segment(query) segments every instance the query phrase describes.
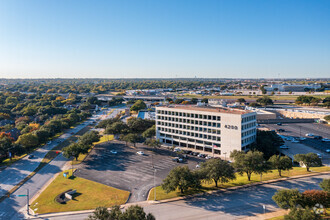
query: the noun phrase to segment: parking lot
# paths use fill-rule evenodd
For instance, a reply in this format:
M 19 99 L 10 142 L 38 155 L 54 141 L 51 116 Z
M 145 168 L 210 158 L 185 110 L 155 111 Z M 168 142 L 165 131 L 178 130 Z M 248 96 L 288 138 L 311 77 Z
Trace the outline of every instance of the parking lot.
M 262 126 L 269 128 L 271 130 L 283 129 L 286 131 L 278 133 L 285 136 L 296 137 L 300 137 L 300 136 L 305 138 L 307 139 L 301 142 L 302 143 L 310 147 L 316 148 L 318 150 L 322 150 L 320 151 L 326 152 L 327 149 L 330 149 L 330 142 L 322 142 L 321 140 L 317 140 L 312 137 L 306 137 L 305 135 L 309 133 L 316 135 L 322 136 L 322 138 L 330 138 L 330 127 L 327 126 L 322 124 L 310 123 L 290 123 L 286 124 L 282 124 L 281 126 L 274 124 L 263 124 Z
M 172 160 L 175 153 L 163 148 L 157 149 L 153 152 L 151 148 L 138 144 L 136 148 L 126 146 L 124 142 L 113 141 L 109 143 L 104 143 L 96 146 L 82 164 L 78 165 L 78 169 L 75 175 L 94 181 L 131 192 L 131 196 L 128 202 L 134 202 L 146 200 L 150 189 L 154 186 L 154 175 L 155 173 L 155 181 L 156 185 L 160 185 L 171 169 L 176 166 L 183 165 L 187 165 L 194 170 L 197 164 L 205 160 L 205 159 L 193 156 L 189 156 L 187 160 L 182 163 L 178 163 Z M 138 155 L 137 151 L 143 151 L 145 155 Z M 118 152 L 115 154 L 112 152 L 114 151 Z M 154 173 L 154 167 L 157 171 Z

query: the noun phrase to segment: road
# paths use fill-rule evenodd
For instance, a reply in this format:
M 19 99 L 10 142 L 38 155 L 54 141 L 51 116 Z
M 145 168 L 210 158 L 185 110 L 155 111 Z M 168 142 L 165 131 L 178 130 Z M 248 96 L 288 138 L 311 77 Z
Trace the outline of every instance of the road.
M 94 115 L 83 123 L 73 128 L 68 130 L 57 139 L 53 140 L 51 144 L 47 144 L 41 147 L 32 153 L 35 157 L 29 160 L 28 155 L 0 172 L 0 196 L 4 195 L 8 191 L 10 190 L 38 167 L 40 163 L 48 152 L 56 146 L 61 142 L 62 142 L 70 137 L 75 134 L 82 129 L 95 121 L 99 116 L 98 114 Z
M 154 204 L 146 202 L 140 204 L 146 212 L 150 212 L 155 216 L 157 220 L 174 220 L 178 219 L 185 220 L 197 220 L 201 219 L 214 220 L 224 219 L 228 220 L 233 219 L 237 219 L 252 216 L 263 213 L 263 205 L 266 205 L 266 212 L 276 211 L 280 210 L 271 198 L 278 189 L 289 188 L 296 188 L 302 191 L 309 189 L 319 189 L 318 185 L 322 180 L 324 178 L 330 178 L 330 174 L 325 175 L 321 175 L 273 183 L 227 191 L 212 195 L 203 196 L 177 201 L 164 203 Z M 64 215 L 56 217 L 47 217 L 47 219 L 58 220 L 78 220 L 87 218 L 89 214 L 78 214 L 76 215 Z
M 22 214 L 19 212 L 22 208 L 25 209 L 27 204 L 26 197 L 14 197 L 17 195 L 26 194 L 26 190 L 29 189 L 31 199 L 56 173 L 61 171 L 62 168 L 68 160 L 68 159 L 64 157 L 60 153 L 57 157 L 44 167 L 36 174 L 19 188 L 19 189 L 14 192 L 10 198 L 6 198 L 4 201 L 0 203 L 0 220 L 4 219 L 5 220 L 12 219 L 14 220 L 22 218 Z M 92 123 L 104 114 L 107 113 L 103 111 L 94 116 L 87 121 L 86 126 Z M 114 115 L 113 113 L 108 117 L 113 117 Z M 15 171 L 19 173 L 19 170 Z

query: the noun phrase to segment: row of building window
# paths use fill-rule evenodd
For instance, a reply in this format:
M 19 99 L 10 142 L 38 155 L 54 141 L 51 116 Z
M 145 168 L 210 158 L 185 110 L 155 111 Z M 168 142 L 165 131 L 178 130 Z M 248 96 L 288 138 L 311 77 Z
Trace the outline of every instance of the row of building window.
M 178 112 L 162 110 L 157 110 L 157 114 L 169 115 L 185 117 L 189 117 L 199 119 L 212 120 L 221 121 L 221 117 L 219 116 L 208 115 L 198 114 L 188 113 L 182 112 Z
M 256 115 L 252 115 L 254 116 L 250 116 L 242 118 L 242 123 L 244 123 L 252 120 L 256 120 Z
M 183 129 L 199 131 L 203 131 L 206 132 L 206 130 L 214 130 L 216 132 L 217 130 L 215 129 L 214 128 L 219 128 L 221 127 L 210 126 L 213 127 L 213 129 L 202 127 L 192 126 L 183 124 L 173 123 L 163 122 L 157 121 L 157 125 L 160 125 L 170 127 L 174 127 Z M 220 130 L 218 130 L 218 135 L 219 133 L 220 135 Z M 207 126 L 208 126 L 208 124 L 204 125 Z
M 210 122 L 204 121 L 185 119 L 169 117 L 164 117 L 162 116 L 161 118 L 159 115 L 157 119 L 161 120 L 177 122 L 192 124 L 199 125 L 207 126 L 216 127 L 220 128 L 221 127 L 221 123 Z
M 165 128 L 161 128 L 161 131 L 168 132 L 174 134 L 178 134 L 193 137 L 204 139 L 216 141 L 220 142 L 221 141 L 221 137 L 220 136 L 216 136 L 204 134 L 196 133 L 192 132 L 188 132 L 180 130 Z M 160 135 L 162 134 L 164 133 L 160 133 Z
M 167 124 L 166 127 L 159 127 L 158 125 L 158 130 L 163 131 L 169 128 L 168 127 L 179 128 L 185 129 L 191 131 L 197 131 L 206 133 L 215 134 L 221 135 L 221 131 L 219 130 L 206 128 L 190 126 L 174 124 L 170 124 L 170 122 L 168 126 Z
M 256 136 L 255 135 L 242 140 L 242 145 L 247 144 L 245 143 L 250 143 L 250 142 L 255 140 Z
M 252 129 L 245 132 L 242 132 L 242 137 L 244 137 L 255 133 L 256 131 L 256 129 Z
M 252 122 L 244 125 L 242 125 L 242 130 L 249 129 L 247 128 L 255 127 L 256 126 L 256 122 Z
M 221 147 L 221 144 L 219 143 L 213 143 L 208 141 L 204 141 L 196 139 L 188 138 L 180 136 L 172 135 L 161 133 L 160 132 L 160 137 L 164 137 L 172 139 L 176 139 L 182 142 L 188 142 L 186 141 L 192 142 L 198 144 L 209 146 Z

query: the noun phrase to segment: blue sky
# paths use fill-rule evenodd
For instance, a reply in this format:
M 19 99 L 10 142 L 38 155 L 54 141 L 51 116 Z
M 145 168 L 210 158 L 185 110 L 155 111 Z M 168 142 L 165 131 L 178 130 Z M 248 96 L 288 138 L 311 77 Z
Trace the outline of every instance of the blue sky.
M 224 1 L 196 0 L 119 0 L 115 1 L 67 0 L 0 0 L 0 78 L 77 78 L 82 77 L 97 78 L 154 78 L 189 77 L 229 78 L 234 77 L 251 78 L 272 77 L 330 77 L 330 1 L 325 0 L 309 1 L 299 0 L 295 1 L 285 0 L 230 0 Z

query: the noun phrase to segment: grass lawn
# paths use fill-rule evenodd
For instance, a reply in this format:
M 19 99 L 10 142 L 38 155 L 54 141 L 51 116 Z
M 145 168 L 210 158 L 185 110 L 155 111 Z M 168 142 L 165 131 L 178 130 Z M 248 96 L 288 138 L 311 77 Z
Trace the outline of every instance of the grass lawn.
M 202 188 L 198 190 L 189 190 L 183 194 L 180 193 L 179 190 L 173 191 L 167 194 L 160 186 L 156 186 L 156 199 L 161 200 L 173 198 L 182 196 L 191 195 L 197 193 L 204 192 L 221 188 L 227 188 L 236 186 L 245 185 L 251 183 L 260 182 L 260 175 L 252 174 L 250 183 L 247 179 L 246 175 L 240 176 L 242 175 L 237 174 L 237 179 L 222 185 L 218 188 L 216 188 L 213 182 L 207 183 L 209 182 L 202 182 Z M 306 174 L 311 173 L 306 171 L 306 168 L 294 167 L 293 170 L 287 171 L 282 171 L 282 177 L 279 176 L 277 170 L 273 170 L 269 173 L 263 174 L 262 179 L 263 181 L 281 178 L 285 177 L 289 177 Z M 324 167 L 313 167 L 310 169 L 314 172 L 321 172 L 330 171 L 330 167 L 322 166 Z M 148 200 L 154 200 L 154 187 L 149 194 Z
M 57 212 L 74 211 L 83 210 L 94 209 L 99 206 L 111 207 L 111 206 L 124 204 L 128 198 L 130 193 L 126 191 L 121 190 L 98 183 L 85 179 L 77 177 L 72 178 L 67 178 L 63 177 L 63 171 L 53 181 L 39 196 L 31 205 L 31 209 L 35 210 L 36 213 L 40 214 L 53 212 Z M 70 189 L 74 189 L 78 191 L 74 196 L 73 200 L 68 201 L 66 204 L 60 204 L 55 201 L 55 197 L 59 194 Z M 71 175 L 71 171 L 69 171 L 69 175 Z
M 93 148 L 96 145 L 101 143 L 110 141 L 114 139 L 114 136 L 112 135 L 103 135 L 100 139 L 100 141 L 98 142 L 93 143 L 93 146 L 89 149 L 87 154 L 80 154 L 77 160 L 73 159 L 75 160 L 71 161 L 71 164 L 76 165 L 76 164 L 80 164 L 86 157 Z

